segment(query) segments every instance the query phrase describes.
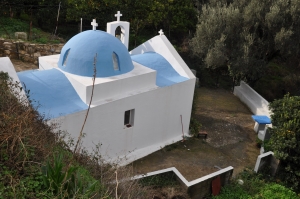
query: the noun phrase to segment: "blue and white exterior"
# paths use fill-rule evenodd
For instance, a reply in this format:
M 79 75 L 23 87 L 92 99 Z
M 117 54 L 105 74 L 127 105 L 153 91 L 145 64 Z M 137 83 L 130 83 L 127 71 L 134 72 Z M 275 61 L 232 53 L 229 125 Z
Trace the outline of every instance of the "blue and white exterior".
M 39 58 L 39 70 L 21 72 L 17 74 L 19 79 L 30 91 L 34 106 L 39 105 L 39 112 L 49 118 L 51 122 L 59 122 L 61 130 L 67 131 L 73 138 L 77 139 L 85 118 L 92 92 L 93 96 L 90 111 L 83 131 L 85 135 L 82 146 L 91 152 L 95 145 L 101 143 L 101 151 L 104 159 L 114 161 L 126 157 L 122 163 L 128 163 L 134 160 L 145 156 L 167 145 L 182 139 L 182 123 L 184 134 L 188 135 L 195 81 L 195 77 L 188 67 L 164 35 L 158 35 L 129 52 L 125 44 L 109 33 L 97 30 L 91 30 L 80 33 L 69 40 L 65 45 L 60 55 L 47 56 Z M 130 125 L 124 125 L 125 112 L 130 110 Z M 129 23 L 118 21 L 112 22 L 115 28 L 117 23 Z M 94 89 L 92 78 L 96 74 Z M 111 27 L 107 29 L 112 33 Z

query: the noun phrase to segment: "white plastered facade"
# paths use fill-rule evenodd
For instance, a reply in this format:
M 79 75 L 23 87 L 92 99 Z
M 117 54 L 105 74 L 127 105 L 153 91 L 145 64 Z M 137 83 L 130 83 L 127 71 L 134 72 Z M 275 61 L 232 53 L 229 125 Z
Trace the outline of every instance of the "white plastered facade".
M 189 131 L 189 126 L 195 82 L 195 77 L 188 67 L 165 36 L 161 35 L 151 39 L 129 53 L 133 55 L 140 54 L 147 52 L 155 52 L 161 55 L 168 61 L 178 74 L 188 80 L 165 87 L 160 87 L 156 85 L 156 79 L 157 71 L 151 69 L 133 61 L 133 70 L 127 73 L 120 75 L 102 78 L 96 78 L 94 87 L 93 88 L 92 78 L 72 74 L 59 69 L 57 64 L 59 59 L 59 55 L 45 56 L 39 58 L 39 70 L 47 70 L 55 68 L 65 74 L 79 96 L 84 103 L 89 104 L 91 97 L 92 89 L 94 88 L 91 106 L 85 126 L 83 130 L 85 136 L 82 141 L 82 146 L 91 153 L 96 144 L 101 144 L 101 152 L 104 159 L 108 161 L 121 161 L 120 164 L 125 164 L 145 156 L 160 149 L 166 145 L 176 142 L 182 139 L 183 134 L 187 135 Z M 85 110 L 52 119 L 49 121 L 60 124 L 60 129 L 68 132 L 73 139 L 77 139 L 85 118 L 87 110 Z M 130 128 L 124 125 L 124 113 L 129 110 L 134 110 L 133 124 Z M 121 25 L 124 29 L 125 24 L 128 24 L 125 28 L 129 31 L 129 23 L 118 21 L 110 23 L 114 25 L 106 31 L 114 35 L 115 28 Z M 128 41 L 125 36 L 124 45 L 128 47 Z M 15 72 L 9 70 L 9 74 L 14 74 Z M 15 75 L 16 80 L 19 78 Z
M 104 78 L 96 78 L 95 83 L 92 104 L 84 130 L 85 135 L 82 146 L 91 152 L 96 144 L 101 144 L 101 150 L 103 157 L 107 160 L 120 162 L 122 164 L 126 164 L 145 156 L 160 149 L 166 145 L 182 140 L 182 128 L 180 115 L 182 115 L 183 130 L 184 136 L 188 133 L 195 81 L 195 76 L 186 81 L 166 87 L 159 87 L 155 84 L 156 72 L 133 61 L 134 70 L 122 75 Z M 56 118 L 51 121 L 59 124 L 61 130 L 66 130 L 73 138 L 77 138 L 85 117 L 87 111 L 82 111 L 68 115 Z M 92 79 L 89 77 L 84 77 L 67 73 L 62 71 L 67 77 L 83 101 L 88 104 L 90 100 L 92 88 Z M 134 109 L 134 125 L 129 128 L 124 125 L 124 112 Z M 49 64 L 46 57 L 43 62 L 50 66 L 54 58 L 49 59 Z M 42 65 L 39 69 L 47 68 Z

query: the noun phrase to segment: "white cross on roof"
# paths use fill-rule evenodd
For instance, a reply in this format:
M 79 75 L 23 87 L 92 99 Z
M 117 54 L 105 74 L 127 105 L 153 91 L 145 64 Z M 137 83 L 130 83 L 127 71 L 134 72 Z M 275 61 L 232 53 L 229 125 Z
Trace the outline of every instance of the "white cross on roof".
M 162 29 L 161 28 L 159 32 L 157 32 L 161 35 L 164 35 L 164 33 Z
M 96 28 L 98 25 L 98 23 L 96 23 L 96 19 L 92 19 L 94 20 L 91 22 L 91 24 L 93 28 L 93 30 L 96 30 Z
M 115 13 L 115 17 L 117 17 L 117 21 L 120 21 L 120 18 L 122 15 L 119 10 L 116 15 Z

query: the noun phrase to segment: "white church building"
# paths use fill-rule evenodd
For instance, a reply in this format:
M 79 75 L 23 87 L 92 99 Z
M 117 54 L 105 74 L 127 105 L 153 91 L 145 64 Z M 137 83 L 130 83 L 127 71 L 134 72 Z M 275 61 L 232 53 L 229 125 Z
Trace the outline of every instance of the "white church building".
M 159 34 L 128 53 L 129 31 L 129 22 L 120 21 L 121 12 L 118 12 L 116 22 L 107 23 L 107 32 L 96 30 L 97 24 L 95 20 L 92 22 L 93 30 L 84 31 L 71 38 L 64 46 L 60 55 L 45 56 L 39 58 L 39 69 L 16 73 L 8 58 L 0 58 L 0 70 L 7 72 L 14 80 L 19 81 L 29 89 L 33 106 L 38 106 L 38 112 L 50 119 L 50 122 L 58 122 L 61 130 L 67 131 L 76 141 L 82 127 L 90 101 L 91 105 L 84 129 L 85 136 L 82 141 L 82 146 L 91 152 L 95 145 L 101 143 L 101 151 L 105 160 L 115 160 L 126 157 L 126 162 L 128 163 L 158 150 L 166 145 L 182 140 L 183 135 L 188 135 L 195 81 L 195 77 L 189 68 L 185 63 L 161 30 Z M 119 40 L 115 35 L 115 31 L 118 26 L 122 32 Z M 96 77 L 93 85 L 93 78 L 94 74 Z

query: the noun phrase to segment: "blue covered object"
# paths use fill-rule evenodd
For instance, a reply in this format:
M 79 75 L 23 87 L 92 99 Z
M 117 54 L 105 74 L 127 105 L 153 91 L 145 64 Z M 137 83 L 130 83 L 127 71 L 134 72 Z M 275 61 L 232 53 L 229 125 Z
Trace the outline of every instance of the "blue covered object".
M 271 124 L 271 122 L 270 118 L 264 115 L 252 115 L 253 120 L 258 123 L 261 124 Z
M 52 69 L 50 70 L 36 71 L 31 71 L 19 72 L 18 76 L 21 82 L 26 89 L 30 91 L 29 95 L 31 100 L 34 107 L 38 107 L 38 112 L 42 115 L 44 115 L 48 118 L 55 118 L 87 109 L 88 107 L 80 98 L 75 90 L 67 78 L 63 73 L 56 69 Z
M 166 59 L 161 55 L 157 53 L 153 52 L 147 52 L 147 53 L 135 55 L 131 56 L 132 60 L 136 62 L 154 70 L 157 71 L 156 81 L 156 85 L 160 87 L 164 87 L 168 86 L 188 80 L 188 78 L 180 76 Z

